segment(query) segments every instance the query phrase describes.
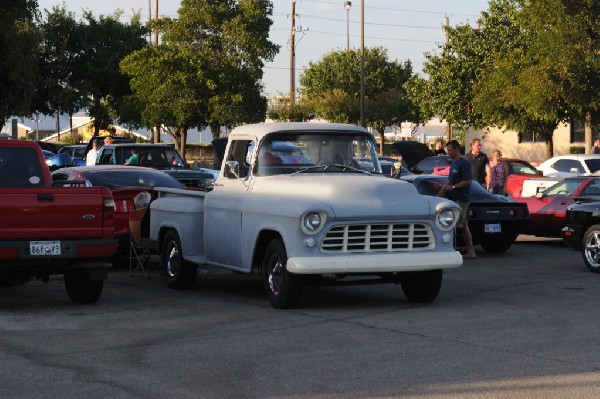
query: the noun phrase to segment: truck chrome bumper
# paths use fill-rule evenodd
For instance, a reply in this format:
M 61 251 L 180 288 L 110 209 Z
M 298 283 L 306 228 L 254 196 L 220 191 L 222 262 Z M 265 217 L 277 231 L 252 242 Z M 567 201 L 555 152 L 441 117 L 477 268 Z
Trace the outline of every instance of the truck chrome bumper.
M 450 252 L 422 252 L 383 254 L 356 254 L 340 256 L 294 257 L 289 258 L 287 262 L 287 269 L 290 273 L 299 274 L 357 273 L 375 273 L 419 271 L 460 267 L 463 263 L 463 259 L 460 253 L 456 251 Z

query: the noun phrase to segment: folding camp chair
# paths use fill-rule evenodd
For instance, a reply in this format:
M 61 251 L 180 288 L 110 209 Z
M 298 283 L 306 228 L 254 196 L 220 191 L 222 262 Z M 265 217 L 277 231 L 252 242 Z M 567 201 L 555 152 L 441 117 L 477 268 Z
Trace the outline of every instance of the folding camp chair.
M 144 206 L 144 208 L 137 209 L 130 211 L 129 216 L 130 240 L 130 276 L 133 277 L 138 272 L 145 274 L 146 278 L 150 278 L 150 248 L 143 243 L 141 237 L 141 230 L 142 220 L 148 208 Z

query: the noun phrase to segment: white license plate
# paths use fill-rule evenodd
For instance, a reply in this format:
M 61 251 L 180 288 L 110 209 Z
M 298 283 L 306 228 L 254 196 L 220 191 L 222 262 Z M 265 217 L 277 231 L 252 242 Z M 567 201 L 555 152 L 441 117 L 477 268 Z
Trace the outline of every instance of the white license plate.
M 30 241 L 30 254 L 33 256 L 52 256 L 61 255 L 61 245 L 60 241 Z
M 485 224 L 484 227 L 484 232 L 487 233 L 501 233 L 501 224 L 497 223 L 499 224 Z

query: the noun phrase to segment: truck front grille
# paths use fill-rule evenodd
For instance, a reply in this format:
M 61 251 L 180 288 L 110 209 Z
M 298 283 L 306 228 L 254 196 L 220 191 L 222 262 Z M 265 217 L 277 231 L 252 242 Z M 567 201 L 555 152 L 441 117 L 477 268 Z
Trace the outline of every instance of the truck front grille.
M 415 223 L 399 223 L 397 224 L 378 224 L 346 225 L 334 226 L 327 233 L 321 245 L 321 251 L 327 253 L 350 252 L 368 253 L 369 252 L 406 252 L 410 251 L 430 249 L 434 247 L 434 240 L 432 232 L 428 225 Z

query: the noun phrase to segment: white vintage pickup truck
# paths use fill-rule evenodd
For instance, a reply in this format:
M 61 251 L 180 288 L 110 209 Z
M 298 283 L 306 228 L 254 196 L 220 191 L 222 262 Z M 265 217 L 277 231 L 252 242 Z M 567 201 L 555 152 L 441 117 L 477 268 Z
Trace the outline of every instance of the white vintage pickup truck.
M 289 308 L 299 305 L 305 284 L 353 284 L 377 281 L 400 284 L 409 301 L 430 302 L 436 298 L 441 287 L 443 269 L 462 266 L 462 256 L 454 249 L 454 232 L 460 209 L 456 203 L 442 198 L 420 195 L 412 184 L 382 176 L 373 136 L 363 128 L 351 125 L 318 123 L 264 123 L 238 127 L 229 134 L 220 176 L 209 193 L 175 189 L 157 189 L 161 196 L 150 204 L 150 240 L 160 255 L 168 286 L 172 288 L 188 288 L 194 283 L 198 265 L 217 266 L 248 274 L 257 273 L 262 276 L 268 300 L 274 308 Z

